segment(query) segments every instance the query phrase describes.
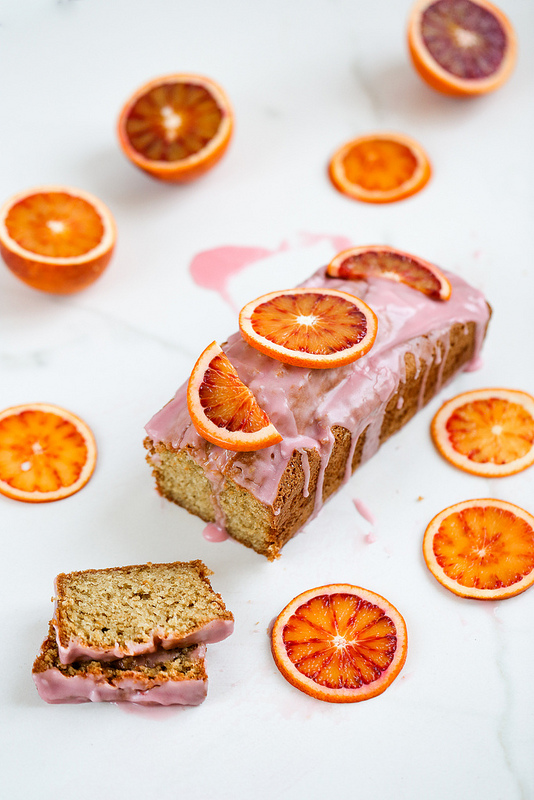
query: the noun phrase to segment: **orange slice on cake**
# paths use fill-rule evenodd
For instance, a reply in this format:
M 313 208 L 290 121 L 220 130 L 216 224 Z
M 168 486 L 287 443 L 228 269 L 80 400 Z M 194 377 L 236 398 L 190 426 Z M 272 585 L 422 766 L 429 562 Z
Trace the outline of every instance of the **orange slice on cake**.
M 463 597 L 478 599 L 497 600 L 517 595 L 534 584 L 534 517 L 523 509 L 511 503 L 494 499 L 477 499 L 456 504 L 439 513 L 428 525 L 423 542 L 423 551 L 426 564 L 436 579 L 450 591 Z
M 282 438 L 263 410 L 259 406 L 252 392 L 240 379 L 234 367 L 217 342 L 212 342 L 200 356 L 194 367 L 188 383 L 187 396 L 188 409 L 194 425 L 200 435 L 211 443 L 232 451 L 251 451 L 265 448 L 280 442 Z
M 501 10 L 486 0 L 419 0 L 411 10 L 408 28 L 408 42 L 411 58 L 418 73 L 429 86 L 445 94 L 461 96 L 472 96 L 490 92 L 500 87 L 509 77 L 515 65 L 517 50 L 516 37 L 511 23 Z
M 332 277 L 336 277 L 350 280 L 366 279 L 370 277 L 378 277 L 403 283 L 421 292 L 434 300 L 449 300 L 451 293 L 451 285 L 441 270 L 434 265 L 415 256 L 388 246 L 373 245 L 352 248 L 341 252 L 331 261 L 327 268 L 327 274 Z
M 128 100 L 121 111 L 118 124 L 118 133 L 120 145 L 126 156 L 138 167 L 152 176 L 165 181 L 186 182 L 195 179 L 213 167 L 224 154 L 229 144 L 233 130 L 233 113 L 229 100 L 221 87 L 209 78 L 194 74 L 172 74 L 155 79 L 138 89 Z
M 453 465 L 472 474 L 485 477 L 503 477 L 520 472 L 534 463 L 534 397 L 524 392 L 507 389 L 481 389 L 460 394 L 448 401 L 438 410 L 431 424 L 431 434 L 438 451 Z
M 72 413 L 54 405 L 34 403 L 9 408 L 0 413 L 0 493 L 16 500 L 30 502 L 48 502 L 63 499 L 77 492 L 88 482 L 95 468 L 97 451 L 93 434 L 85 422 Z
M 320 700 L 336 703 L 359 702 L 376 696 L 384 692 L 401 671 L 407 656 L 407 632 L 403 617 L 389 601 L 374 592 L 348 584 L 333 584 L 306 591 L 292 600 L 275 620 L 271 635 L 271 649 L 276 665 L 286 680 L 301 691 Z
M 377 330 L 377 318 L 371 308 L 361 300 L 347 293 L 325 288 L 299 288 L 274 292 L 262 296 L 247 304 L 240 312 L 239 325 L 242 336 L 252 347 L 286 364 L 310 368 L 331 368 L 353 362 L 367 353 L 375 341 Z
M 81 290 L 93 283 L 103 273 L 111 258 L 116 240 L 116 230 L 114 220 L 109 210 L 99 199 L 85 191 L 61 186 L 45 186 L 24 191 L 10 198 L 0 210 L 0 252 L 9 269 L 24 282 L 34 288 L 47 292 L 61 294 L 70 294 Z
M 431 175 L 431 168 L 429 160 L 423 148 L 412 138 L 399 133 L 374 133 L 346 142 L 333 156 L 329 165 L 329 176 L 335 187 L 342 193 L 354 199 L 370 203 L 387 203 L 402 200 L 418 192 L 426 185 Z

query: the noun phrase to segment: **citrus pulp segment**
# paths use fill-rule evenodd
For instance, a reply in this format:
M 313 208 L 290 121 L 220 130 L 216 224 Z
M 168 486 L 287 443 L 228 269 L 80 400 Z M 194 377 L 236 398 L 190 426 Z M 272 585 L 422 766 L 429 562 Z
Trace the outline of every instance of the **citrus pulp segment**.
M 42 291 L 60 294 L 69 294 L 79 291 L 93 283 L 102 273 L 110 261 L 116 241 L 116 228 L 112 214 L 102 201 L 90 193 L 69 187 L 57 186 L 43 186 L 20 192 L 6 201 L 0 210 L 0 252 L 9 269 L 25 283 Z
M 28 502 L 47 502 L 63 499 L 77 492 L 86 484 L 93 473 L 96 462 L 96 444 L 91 430 L 80 418 L 66 410 L 50 404 L 34 403 L 8 408 L 0 413 L 0 493 L 13 499 Z
M 351 280 L 364 279 L 371 277 L 380 277 L 406 284 L 435 300 L 449 300 L 452 291 L 450 283 L 440 269 L 432 264 L 408 253 L 386 246 L 375 245 L 352 248 L 337 254 L 327 267 L 327 275 Z
M 201 355 L 195 364 L 188 383 L 187 396 L 188 409 L 193 423 L 199 434 L 208 441 L 223 448 L 235 451 L 251 451 L 265 448 L 280 442 L 282 438 L 263 410 L 259 406 L 252 392 L 240 379 L 235 369 L 217 342 L 212 342 Z
M 436 90 L 449 95 L 470 96 L 491 92 L 501 86 L 509 77 L 515 65 L 517 48 L 514 30 L 506 15 L 498 8 L 486 0 L 418 0 L 410 14 L 408 29 L 408 42 L 410 54 L 415 68 L 426 83 Z
M 534 583 L 534 517 L 523 509 L 508 502 L 488 498 L 466 501 L 452 506 L 439 513 L 428 525 L 423 539 L 423 552 L 426 564 L 436 579 L 451 592 L 466 598 L 495 600 L 508 598 L 524 591 Z
M 498 388 L 488 388 L 463 393 L 447 401 L 438 411 L 431 422 L 431 434 L 438 451 L 453 465 L 472 474 L 485 477 L 504 477 L 521 471 L 534 464 L 534 397 L 522 391 Z
M 398 201 L 406 198 L 421 190 L 431 177 L 431 168 L 429 160 L 423 148 L 414 140 L 402 134 L 394 133 L 373 133 L 349 141 L 336 151 L 329 164 L 329 175 L 332 182 L 339 191 L 351 198 L 370 203 L 385 203 Z
M 349 584 L 333 584 L 306 591 L 292 600 L 276 619 L 271 634 L 271 647 L 274 660 L 281 673 L 291 684 L 305 693 L 321 700 L 338 703 L 358 702 L 382 694 L 397 676 L 405 663 L 407 652 L 407 633 L 404 619 L 391 603 L 376 593 Z
M 239 325 L 242 336 L 252 347 L 284 363 L 309 368 L 330 368 L 353 362 L 367 353 L 375 341 L 378 325 L 376 316 L 370 307 L 361 300 L 347 293 L 323 288 L 300 288 L 273 292 L 262 296 L 244 306 L 239 315 Z
M 197 178 L 211 168 L 224 154 L 229 144 L 233 130 L 233 111 L 225 92 L 216 82 L 204 76 L 179 73 L 156 78 L 137 90 L 124 105 L 119 117 L 118 134 L 120 145 L 124 153 L 136 166 L 158 179 L 174 182 L 186 182 Z

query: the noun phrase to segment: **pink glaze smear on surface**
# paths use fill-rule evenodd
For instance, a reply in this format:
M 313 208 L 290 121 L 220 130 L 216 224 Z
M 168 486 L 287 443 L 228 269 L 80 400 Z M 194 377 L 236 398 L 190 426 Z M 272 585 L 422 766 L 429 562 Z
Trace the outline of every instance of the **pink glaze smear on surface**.
M 228 534 L 225 529 L 218 525 L 214 523 L 210 523 L 203 529 L 203 535 L 206 540 L 212 542 L 221 542 L 226 540 L 230 538 Z

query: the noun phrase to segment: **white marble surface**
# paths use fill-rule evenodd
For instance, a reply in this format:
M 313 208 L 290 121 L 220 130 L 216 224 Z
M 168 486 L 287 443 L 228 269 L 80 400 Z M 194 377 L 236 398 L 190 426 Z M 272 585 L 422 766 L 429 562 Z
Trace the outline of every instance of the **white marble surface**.
M 240 0 L 2 0 L 0 11 L 1 200 L 26 187 L 48 183 L 78 186 L 99 195 L 113 210 L 119 229 L 118 251 L 106 274 L 92 287 L 71 299 L 44 295 L 22 285 L 0 264 L 0 407 L 45 400 L 71 409 L 90 423 L 100 448 L 97 469 L 86 489 L 65 501 L 33 506 L 0 497 L 4 657 L 0 660 L 2 792 L 7 799 L 149 795 L 161 798 L 312 798 L 342 796 L 386 800 L 525 800 L 534 796 L 534 590 L 498 604 L 461 600 L 439 586 L 422 563 L 421 539 L 428 520 L 449 503 L 493 495 L 534 510 L 532 470 L 493 483 L 457 472 L 435 454 L 427 431 L 437 400 L 381 450 L 272 564 L 232 541 L 216 544 L 202 538 L 203 522 L 157 497 L 142 446 L 143 426 L 187 376 L 198 353 L 213 339 L 223 340 L 236 326 L 235 310 L 217 292 L 194 284 L 188 268 L 196 253 L 225 245 L 260 247 L 276 252 L 235 276 L 227 287 L 235 305 L 266 290 L 292 285 L 335 255 L 332 236 L 344 236 L 356 244 L 387 243 L 412 252 L 458 272 L 485 292 L 494 309 L 481 371 L 462 375 L 447 393 L 496 384 L 534 392 L 531 345 L 534 335 L 532 256 L 534 101 L 534 7 L 529 0 L 501 0 L 519 34 L 519 64 L 509 84 L 489 97 L 465 102 L 438 95 L 421 83 L 408 61 L 404 32 L 410 0 L 299 0 L 245 3 Z M 29 673 L 51 614 L 52 581 L 58 571 L 200 557 L 214 570 L 213 583 L 236 615 L 235 635 L 208 650 L 210 689 L 207 701 L 198 708 L 142 711 L 115 705 L 47 706 L 37 695 Z M 296 593 L 328 582 L 350 582 L 384 594 L 398 607 L 409 625 L 409 655 L 403 672 L 384 695 L 364 703 L 339 707 L 313 700 L 286 684 L 272 663 L 266 631 L 271 620 Z M 119 152 L 114 127 L 121 104 L 140 83 L 174 70 L 209 74 L 225 87 L 236 109 L 236 133 L 227 156 L 209 175 L 187 187 L 164 186 L 139 173 Z M 401 203 L 377 207 L 354 203 L 331 188 L 325 170 L 330 154 L 348 138 L 376 129 L 398 129 L 420 140 L 435 166 L 433 178 L 423 193 Z M 361 498 L 377 518 L 374 527 L 356 512 L 352 499 Z

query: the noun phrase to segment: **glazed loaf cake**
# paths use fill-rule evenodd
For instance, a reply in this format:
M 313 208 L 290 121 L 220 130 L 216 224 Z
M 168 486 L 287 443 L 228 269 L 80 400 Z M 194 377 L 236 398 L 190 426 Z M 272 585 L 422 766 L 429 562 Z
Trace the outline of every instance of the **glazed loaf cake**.
M 188 414 L 185 383 L 170 402 L 147 423 L 145 444 L 159 493 L 204 520 L 220 525 L 234 538 L 270 559 L 277 557 L 283 545 L 319 511 L 323 503 L 349 478 L 357 467 L 371 457 L 388 437 L 400 429 L 459 371 L 475 363 L 480 351 L 491 312 L 482 294 L 456 275 L 445 273 L 453 288 L 449 301 L 434 300 L 406 285 L 381 278 L 354 281 L 328 277 L 322 268 L 302 285 L 338 289 L 363 299 L 378 316 L 378 335 L 370 352 L 350 365 L 331 369 L 307 369 L 285 365 L 251 348 L 237 332 L 222 347 L 241 377 L 284 439 L 277 445 L 250 453 L 235 453 L 208 443 L 197 433 Z

